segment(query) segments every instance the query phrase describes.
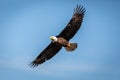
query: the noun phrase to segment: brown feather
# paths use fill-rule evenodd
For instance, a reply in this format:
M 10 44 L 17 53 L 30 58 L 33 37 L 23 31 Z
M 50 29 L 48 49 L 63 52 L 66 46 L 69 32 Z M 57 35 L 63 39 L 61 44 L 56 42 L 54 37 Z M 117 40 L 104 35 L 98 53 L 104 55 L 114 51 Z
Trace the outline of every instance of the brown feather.
M 42 51 L 34 61 L 30 64 L 32 66 L 30 67 L 35 67 L 39 65 L 37 64 L 41 64 L 47 60 L 48 60 L 54 56 L 56 55 L 56 53 L 60 51 L 61 47 L 56 44 L 58 43 L 50 43 L 46 49 Z
M 72 18 L 65 28 L 63 30 L 57 37 L 62 37 L 68 41 L 75 35 L 81 26 L 83 19 L 85 11 L 85 7 L 84 9 L 83 6 L 78 6 L 77 4 L 77 6 L 74 10 Z

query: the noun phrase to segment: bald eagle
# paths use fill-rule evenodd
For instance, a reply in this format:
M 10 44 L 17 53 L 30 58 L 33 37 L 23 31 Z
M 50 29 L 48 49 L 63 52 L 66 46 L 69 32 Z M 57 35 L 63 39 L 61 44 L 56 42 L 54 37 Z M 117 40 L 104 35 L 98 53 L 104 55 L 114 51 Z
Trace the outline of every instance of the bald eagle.
M 30 67 L 34 67 L 33 68 L 39 65 L 40 64 L 41 64 L 47 60 L 51 59 L 51 58 L 57 54 L 61 49 L 63 47 L 66 49 L 64 50 L 71 52 L 69 51 L 74 51 L 77 47 L 77 43 L 72 43 L 68 41 L 77 33 L 77 32 L 81 26 L 85 12 L 85 8 L 82 6 L 77 5 L 75 9 L 74 7 L 73 15 L 70 21 L 60 34 L 56 36 L 50 36 L 51 42 L 36 58 L 30 65 L 32 66 Z

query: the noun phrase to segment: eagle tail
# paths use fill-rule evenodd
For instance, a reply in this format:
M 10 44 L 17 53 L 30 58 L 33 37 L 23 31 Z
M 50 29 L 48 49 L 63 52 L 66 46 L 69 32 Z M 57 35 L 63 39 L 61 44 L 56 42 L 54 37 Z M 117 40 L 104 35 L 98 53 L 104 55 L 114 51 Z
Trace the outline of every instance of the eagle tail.
M 77 43 L 71 43 L 66 47 L 64 47 L 66 51 L 74 51 L 77 47 Z

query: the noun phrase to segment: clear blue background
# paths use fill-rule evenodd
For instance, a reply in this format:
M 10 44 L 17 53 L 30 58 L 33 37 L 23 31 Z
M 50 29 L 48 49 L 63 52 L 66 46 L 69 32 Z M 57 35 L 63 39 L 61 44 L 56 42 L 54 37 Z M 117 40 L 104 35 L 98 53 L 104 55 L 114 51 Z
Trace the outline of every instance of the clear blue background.
M 0 80 L 120 80 L 120 1 L 118 0 L 62 0 L 0 0 Z M 35 68 L 30 68 L 29 63 L 31 63 L 38 55 L 50 42 L 49 36 L 53 35 L 57 35 L 67 24 L 71 18 L 73 13 L 73 9 L 75 8 L 77 4 L 81 4 L 86 8 L 86 12 L 82 26 L 78 33 L 74 37 L 70 42 L 78 42 L 78 48 L 73 52 L 68 53 L 63 49 L 55 56 L 50 60 L 43 64 Z

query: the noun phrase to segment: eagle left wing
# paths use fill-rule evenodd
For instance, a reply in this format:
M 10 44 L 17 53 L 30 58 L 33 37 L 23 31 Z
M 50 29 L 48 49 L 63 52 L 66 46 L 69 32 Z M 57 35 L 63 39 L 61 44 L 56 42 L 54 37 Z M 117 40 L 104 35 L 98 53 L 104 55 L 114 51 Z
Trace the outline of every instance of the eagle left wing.
M 41 64 L 47 60 L 51 59 L 53 56 L 57 54 L 57 52 L 59 52 L 62 47 L 61 47 L 57 45 L 55 44 L 57 43 L 52 43 L 52 42 L 46 47 L 47 48 L 43 50 L 34 61 L 30 64 L 32 68 L 33 66 L 33 68 L 39 65 L 40 64 Z
M 85 8 L 82 6 L 78 6 L 77 4 L 77 6 L 74 10 L 74 12 L 72 18 L 65 28 L 63 30 L 57 37 L 62 37 L 68 41 L 75 35 L 81 26 L 83 19 L 85 11 Z

